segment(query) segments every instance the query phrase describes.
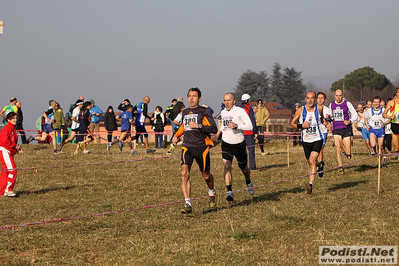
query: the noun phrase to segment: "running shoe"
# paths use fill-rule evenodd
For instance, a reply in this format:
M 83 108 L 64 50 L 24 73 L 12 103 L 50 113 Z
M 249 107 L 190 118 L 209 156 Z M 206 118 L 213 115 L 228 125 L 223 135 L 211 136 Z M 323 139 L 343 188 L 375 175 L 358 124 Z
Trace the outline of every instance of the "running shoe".
M 229 201 L 234 201 L 233 191 L 232 193 L 232 191 L 228 191 L 228 193 L 226 195 L 226 200 Z
M 110 150 L 112 146 L 111 142 L 110 144 L 109 142 L 107 145 L 107 151 L 111 151 Z
M 134 150 L 131 150 L 131 154 L 138 154 L 138 152 Z
M 90 154 L 92 152 L 90 150 L 86 150 L 82 152 L 85 154 Z
M 4 192 L 4 196 L 13 197 L 17 196 L 16 195 L 13 191 L 6 191 L 8 192 Z
M 322 161 L 321 160 L 320 165 L 318 168 L 318 172 L 319 172 L 318 174 L 320 178 L 322 178 L 324 174 L 323 170 L 324 172 L 324 161 Z
M 263 152 L 262 151 L 261 155 L 264 156 L 269 154 L 269 152 L 267 151 Z
M 81 142 L 79 142 L 79 145 L 80 149 L 84 150 L 83 149 L 83 143 Z
M 216 201 L 216 196 L 212 196 L 211 195 L 210 200 L 209 206 L 211 210 L 215 210 L 217 206 Z
M 54 155 L 57 155 L 62 154 L 62 151 L 59 151 L 55 150 L 54 153 Z
M 352 155 L 347 155 L 347 158 L 350 160 L 352 157 Z
M 375 156 L 375 152 L 373 150 L 371 153 L 371 156 Z
M 339 170 L 339 174 L 344 175 L 344 169 L 342 166 Z
M 78 153 L 78 150 L 75 150 L 74 155 L 78 155 L 79 151 Z
M 122 141 L 120 142 L 119 143 L 119 148 L 121 152 L 122 150 L 124 145 Z
M 171 151 L 167 151 L 167 155 L 172 155 L 172 152 Z
M 29 144 L 33 139 L 32 135 L 31 137 L 30 135 L 26 142 L 26 144 Z
M 188 214 L 192 213 L 192 206 L 190 204 L 186 203 L 180 211 L 181 214 Z
M 306 190 L 307 194 L 312 194 L 313 186 L 313 184 L 307 183 L 305 187 L 306 187 Z
M 153 153 L 155 153 L 157 151 L 152 149 L 147 149 L 146 153 L 148 154 Z
M 170 143 L 171 150 L 175 149 L 175 145 L 172 143 L 171 145 Z
M 255 191 L 255 188 L 254 188 L 252 183 L 248 183 L 250 184 L 247 184 L 247 188 L 249 188 L 248 191 L 248 192 L 250 195 L 254 195 Z

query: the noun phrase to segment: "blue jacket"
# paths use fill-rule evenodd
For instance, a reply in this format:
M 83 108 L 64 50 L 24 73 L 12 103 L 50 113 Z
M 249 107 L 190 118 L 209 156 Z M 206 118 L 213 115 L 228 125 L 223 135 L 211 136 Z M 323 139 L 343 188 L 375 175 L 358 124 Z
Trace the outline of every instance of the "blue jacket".
M 96 105 L 95 105 L 90 109 L 91 121 L 89 122 L 94 123 L 98 123 L 100 120 L 99 116 L 95 115 L 92 114 L 94 113 L 102 115 L 103 113 L 103 111 Z

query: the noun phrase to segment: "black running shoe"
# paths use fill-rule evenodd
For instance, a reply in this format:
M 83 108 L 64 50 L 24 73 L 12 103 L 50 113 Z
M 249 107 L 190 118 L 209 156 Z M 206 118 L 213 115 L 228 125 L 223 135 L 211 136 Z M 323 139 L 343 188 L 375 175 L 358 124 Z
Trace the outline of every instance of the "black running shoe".
M 312 184 L 308 183 L 307 183 L 305 187 L 306 187 L 306 190 L 307 194 L 312 194 L 313 186 Z
M 318 174 L 320 178 L 322 178 L 324 174 L 323 170 L 324 172 L 324 161 L 322 161 L 321 160 L 320 165 L 318 168 L 318 172 L 319 172 Z

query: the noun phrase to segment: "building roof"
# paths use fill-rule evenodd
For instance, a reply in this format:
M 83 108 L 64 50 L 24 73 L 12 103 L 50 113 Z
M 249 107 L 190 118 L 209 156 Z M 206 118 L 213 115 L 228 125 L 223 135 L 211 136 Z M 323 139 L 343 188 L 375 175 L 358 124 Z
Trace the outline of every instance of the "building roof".
M 264 102 L 264 104 L 267 108 L 271 117 L 281 116 L 284 117 L 286 116 L 291 117 L 292 113 L 292 110 L 291 110 L 285 106 L 278 102 Z

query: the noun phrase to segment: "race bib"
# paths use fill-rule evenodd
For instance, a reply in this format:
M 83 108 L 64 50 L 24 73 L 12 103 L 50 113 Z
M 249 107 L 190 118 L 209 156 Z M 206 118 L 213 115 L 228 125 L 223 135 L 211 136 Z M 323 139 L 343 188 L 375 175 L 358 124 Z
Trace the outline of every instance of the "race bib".
M 222 129 L 223 131 L 232 130 L 229 127 L 229 122 L 232 121 L 233 117 L 231 116 L 226 116 L 222 118 Z
M 337 110 L 333 110 L 333 117 L 334 121 L 344 121 L 344 114 L 342 109 L 335 109 Z
M 317 124 L 313 123 L 311 124 L 310 124 L 309 128 L 306 128 L 304 133 L 305 137 L 312 137 L 317 136 Z
M 189 115 L 185 115 L 183 120 L 184 128 L 187 131 L 192 130 L 194 130 L 190 128 L 189 123 L 192 122 L 199 124 L 198 123 L 198 114 L 187 114 Z
M 399 122 L 399 113 L 395 113 L 395 118 L 394 118 L 396 122 Z
M 381 121 L 374 121 L 372 124 L 372 128 L 375 129 L 380 129 L 382 126 Z

